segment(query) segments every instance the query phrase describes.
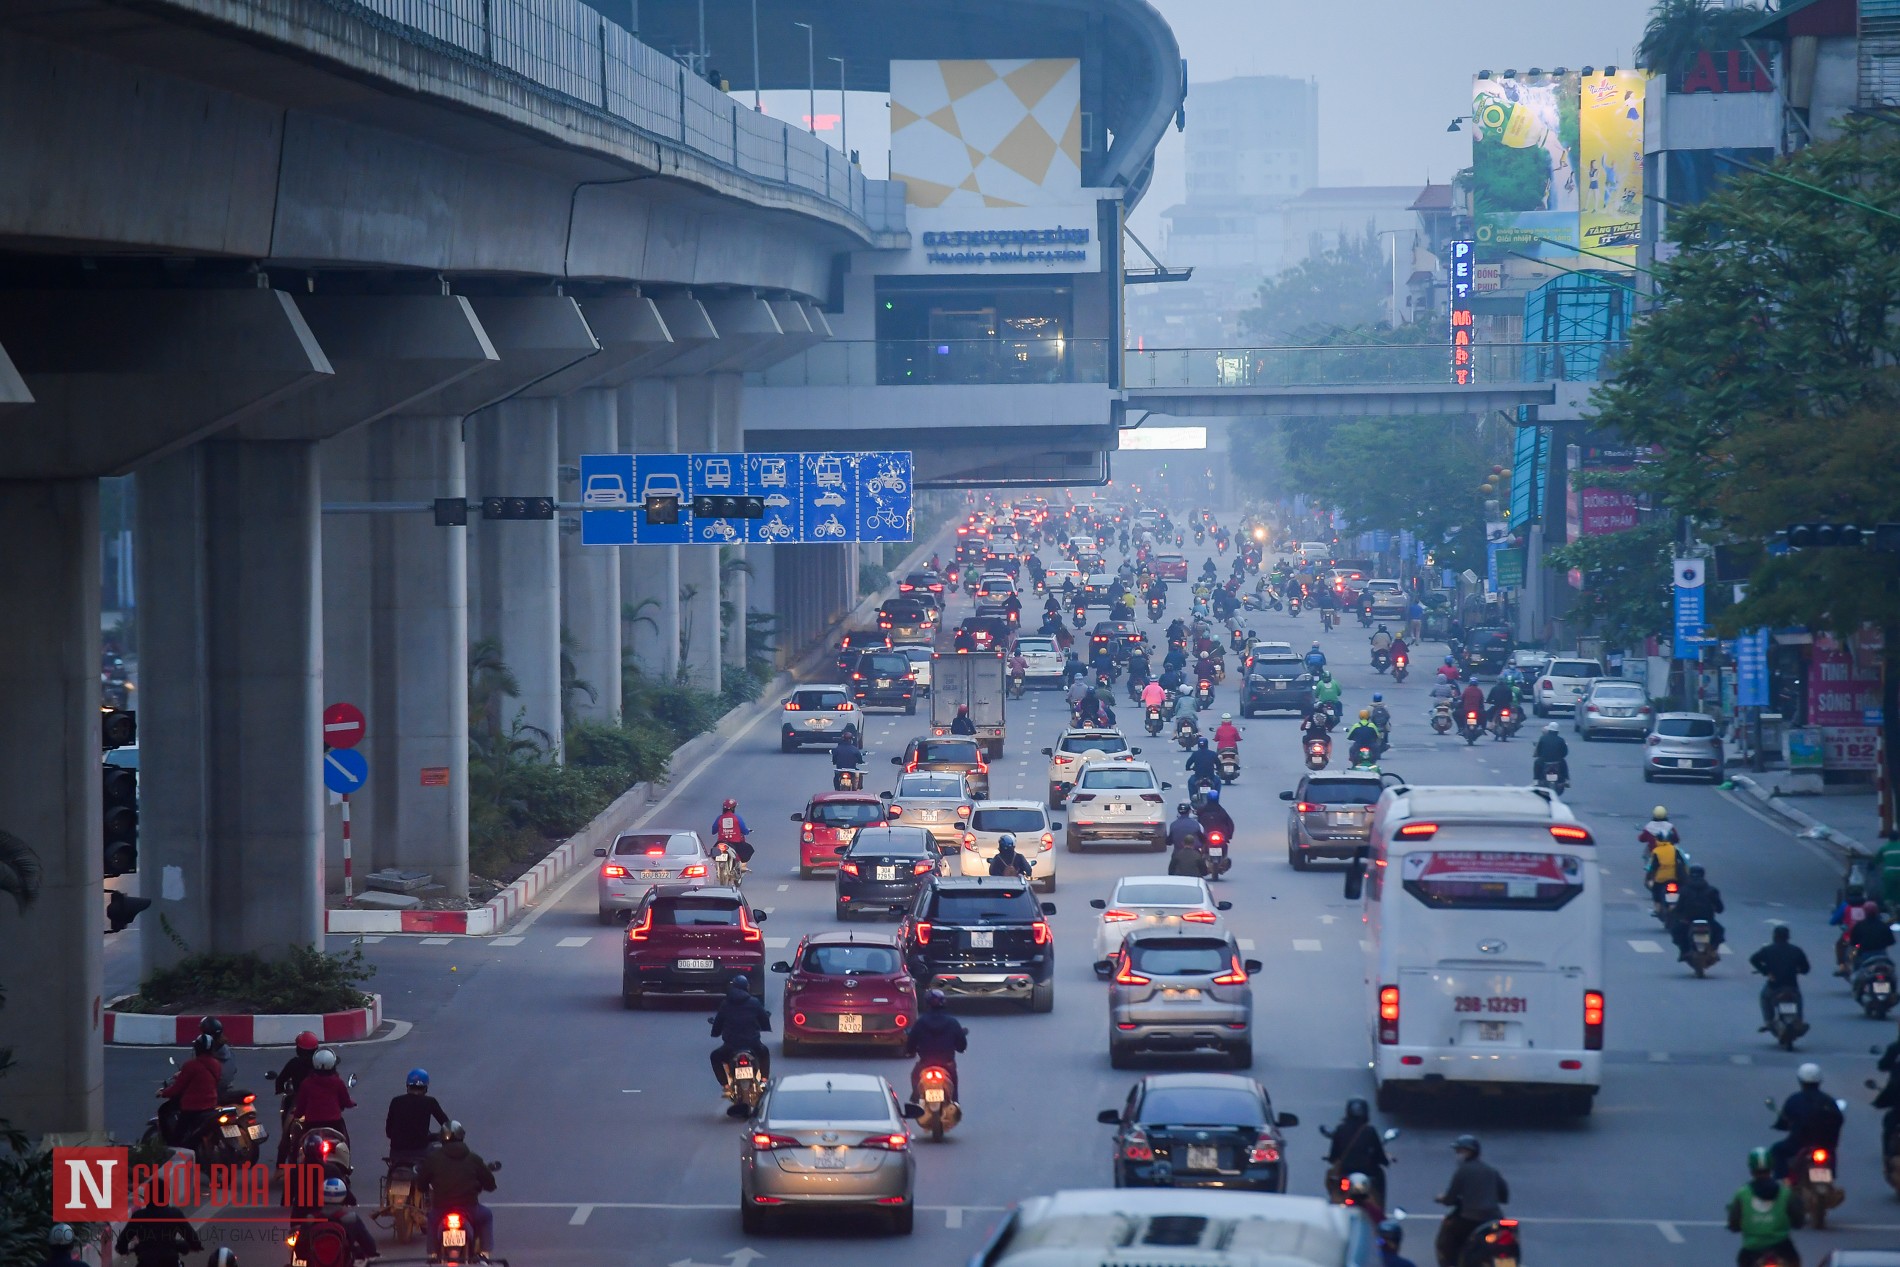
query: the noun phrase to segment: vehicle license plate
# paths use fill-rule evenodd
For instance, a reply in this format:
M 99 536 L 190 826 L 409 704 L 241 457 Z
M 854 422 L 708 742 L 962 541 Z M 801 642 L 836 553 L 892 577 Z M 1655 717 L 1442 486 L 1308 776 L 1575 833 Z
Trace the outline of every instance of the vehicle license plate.
M 969 935 L 970 939 L 970 944 L 973 949 L 994 949 L 994 930 L 972 930 Z
M 1187 1146 L 1185 1167 L 1190 1170 L 1210 1171 L 1219 1169 L 1217 1146 L 1200 1143 Z
M 442 1245 L 446 1248 L 462 1248 L 466 1246 L 466 1229 L 444 1229 L 442 1233 Z
M 1113 814 L 1123 814 L 1129 812 L 1129 805 L 1122 803 L 1110 803 L 1105 806 L 1106 811 Z
M 1793 1017 L 1799 1014 L 1799 1008 L 1797 1004 L 1793 1002 L 1782 1002 L 1777 1005 L 1777 1013 L 1783 1016 Z
M 681 959 L 677 961 L 677 967 L 681 970 L 712 970 L 715 966 L 715 962 L 711 959 Z
M 741 1065 L 733 1069 L 733 1076 L 736 1081 L 748 1082 L 756 1079 L 756 1071 L 751 1065 Z
M 1678 768 L 1692 768 L 1694 760 L 1685 758 L 1680 758 L 1675 761 Z
M 260 1139 L 264 1137 L 265 1133 L 264 1128 L 260 1125 L 253 1125 L 248 1128 L 250 1138 L 255 1139 Z
M 945 1089 L 933 1087 L 924 1089 L 923 1100 L 926 1104 L 938 1104 L 943 1103 L 946 1097 Z
M 892 684 L 892 679 L 886 678 L 879 678 L 876 685 L 880 688 L 889 688 Z
M 833 1147 L 820 1147 L 815 1150 L 815 1168 L 821 1170 L 843 1170 L 846 1163 L 845 1146 L 841 1145 Z
M 1506 1023 L 1500 1022 L 1480 1021 L 1479 1025 L 1480 1037 L 1482 1041 L 1503 1041 L 1505 1037 Z
M 858 1014 L 839 1014 L 837 1029 L 842 1033 L 861 1033 L 863 1029 L 863 1017 Z
M 1890 993 L 1892 989 L 1892 984 L 1884 981 L 1877 981 L 1872 983 L 1872 988 L 1874 993 L 1882 995 Z
M 1340 827 L 1353 825 L 1357 817 L 1356 813 L 1350 811 L 1330 812 L 1328 816 L 1329 826 Z
M 1831 1168 L 1810 1168 L 1809 1177 L 1811 1183 L 1831 1183 L 1833 1177 Z
M 895 866 L 886 866 L 880 865 L 875 868 L 876 874 L 875 878 L 880 881 L 893 881 L 897 879 L 897 870 Z
M 234 1124 L 224 1124 L 221 1129 L 224 1136 L 228 1138 L 238 1138 L 240 1134 L 240 1128 Z
M 1185 999 L 1198 999 L 1202 992 L 1197 988 L 1164 988 L 1162 993 L 1164 999 L 1174 1000 Z

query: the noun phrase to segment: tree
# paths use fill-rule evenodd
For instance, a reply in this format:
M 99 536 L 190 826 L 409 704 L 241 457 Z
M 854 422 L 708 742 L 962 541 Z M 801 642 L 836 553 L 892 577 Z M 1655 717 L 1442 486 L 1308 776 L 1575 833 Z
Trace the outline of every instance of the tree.
M 1656 0 L 1636 54 L 1641 66 L 1676 76 L 1700 53 L 1724 51 L 1742 46 L 1742 32 L 1762 17 L 1764 10 L 1756 5 L 1742 5 L 1731 8 L 1717 0 Z
M 1363 237 L 1343 238 L 1337 247 L 1313 255 L 1259 287 L 1257 306 L 1240 314 L 1240 329 L 1246 337 L 1267 344 L 1307 344 L 1324 342 L 1327 336 L 1344 328 L 1381 323 L 1387 312 L 1390 293 L 1390 266 L 1382 252 L 1380 239 L 1370 224 Z
M 1632 529 L 1585 537 L 1549 552 L 1547 563 L 1558 570 L 1579 570 L 1584 582 L 1572 609 L 1573 616 L 1604 637 L 1610 647 L 1636 648 L 1649 636 L 1668 628 L 1672 593 L 1673 515 L 1651 515 Z

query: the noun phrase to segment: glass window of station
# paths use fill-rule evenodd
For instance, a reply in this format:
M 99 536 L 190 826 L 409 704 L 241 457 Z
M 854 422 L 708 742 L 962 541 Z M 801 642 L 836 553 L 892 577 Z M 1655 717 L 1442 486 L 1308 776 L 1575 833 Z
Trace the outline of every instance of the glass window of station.
M 1014 281 L 984 277 L 956 278 L 888 276 L 878 278 L 876 296 L 879 385 L 1105 383 L 1106 347 L 1103 341 L 1074 338 L 1075 299 L 1072 285 L 1053 285 L 1041 278 Z

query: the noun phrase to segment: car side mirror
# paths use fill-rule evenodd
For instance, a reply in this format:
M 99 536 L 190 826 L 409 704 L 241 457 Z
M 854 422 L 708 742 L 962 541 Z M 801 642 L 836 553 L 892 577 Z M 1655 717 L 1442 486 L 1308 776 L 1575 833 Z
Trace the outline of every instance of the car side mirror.
M 751 913 L 755 923 L 762 923 L 766 921 L 768 917 L 768 913 L 760 909 L 754 908 Z
M 887 790 L 878 793 L 881 800 L 889 801 L 894 799 L 894 792 Z
M 902 765 L 902 758 L 894 756 L 890 760 L 891 764 L 896 765 Z
M 776 973 L 790 973 L 793 969 L 788 961 L 781 960 L 772 962 L 769 970 Z
M 1223 900 L 1216 903 L 1217 910 L 1225 912 L 1232 909 L 1232 902 Z
M 924 1109 L 922 1105 L 914 1102 L 907 1102 L 902 1107 L 902 1116 L 908 1120 L 920 1120 L 924 1114 Z
M 608 856 L 607 850 L 603 847 L 593 849 L 593 856 L 603 858 Z
M 1164 781 L 1160 784 L 1161 790 L 1168 790 L 1172 788 L 1172 783 L 1168 781 Z
M 781 706 L 789 705 L 790 703 L 789 697 L 788 697 L 781 700 Z
M 1098 1124 L 1119 1125 L 1121 1119 L 1119 1111 L 1114 1109 L 1105 1109 L 1098 1112 L 1097 1117 Z
M 796 811 L 791 813 L 789 817 L 791 821 L 802 821 L 804 816 L 802 811 Z
M 1053 748 L 1045 747 L 1039 750 L 1040 754 L 1046 756 L 1053 756 L 1052 749 Z
M 1276 1116 L 1275 1123 L 1280 1128 L 1291 1128 L 1299 1126 L 1300 1122 L 1296 1114 L 1289 1113 L 1280 1113 Z
M 1051 902 L 1045 902 L 1040 904 L 1042 914 L 1049 916 L 1054 916 L 1057 912 L 1055 904 Z
M 1346 870 L 1344 881 L 1344 895 L 1347 900 L 1356 901 L 1362 897 L 1366 870 L 1366 863 L 1363 857 L 1355 857 Z
M 1063 830 L 1065 826 L 1064 822 L 1053 821 L 1048 824 L 1050 831 L 1056 831 Z
M 1091 899 L 1088 904 L 1092 909 L 1101 910 L 1105 910 L 1107 906 L 1106 899 Z
M 1294 792 L 1290 790 L 1279 793 L 1279 799 L 1290 802 L 1294 800 Z
M 1247 972 L 1251 974 L 1258 973 L 1263 970 L 1263 962 L 1257 959 L 1249 959 L 1244 961 L 1244 966 Z

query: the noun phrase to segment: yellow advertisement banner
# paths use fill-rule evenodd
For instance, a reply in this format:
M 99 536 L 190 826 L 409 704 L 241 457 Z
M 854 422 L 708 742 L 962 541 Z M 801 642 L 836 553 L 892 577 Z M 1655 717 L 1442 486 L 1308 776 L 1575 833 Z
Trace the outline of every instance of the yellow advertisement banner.
M 1643 211 L 1644 107 L 1648 74 L 1641 71 L 1620 71 L 1613 75 L 1590 74 L 1581 80 L 1579 179 L 1580 238 L 1583 249 L 1634 264 Z

